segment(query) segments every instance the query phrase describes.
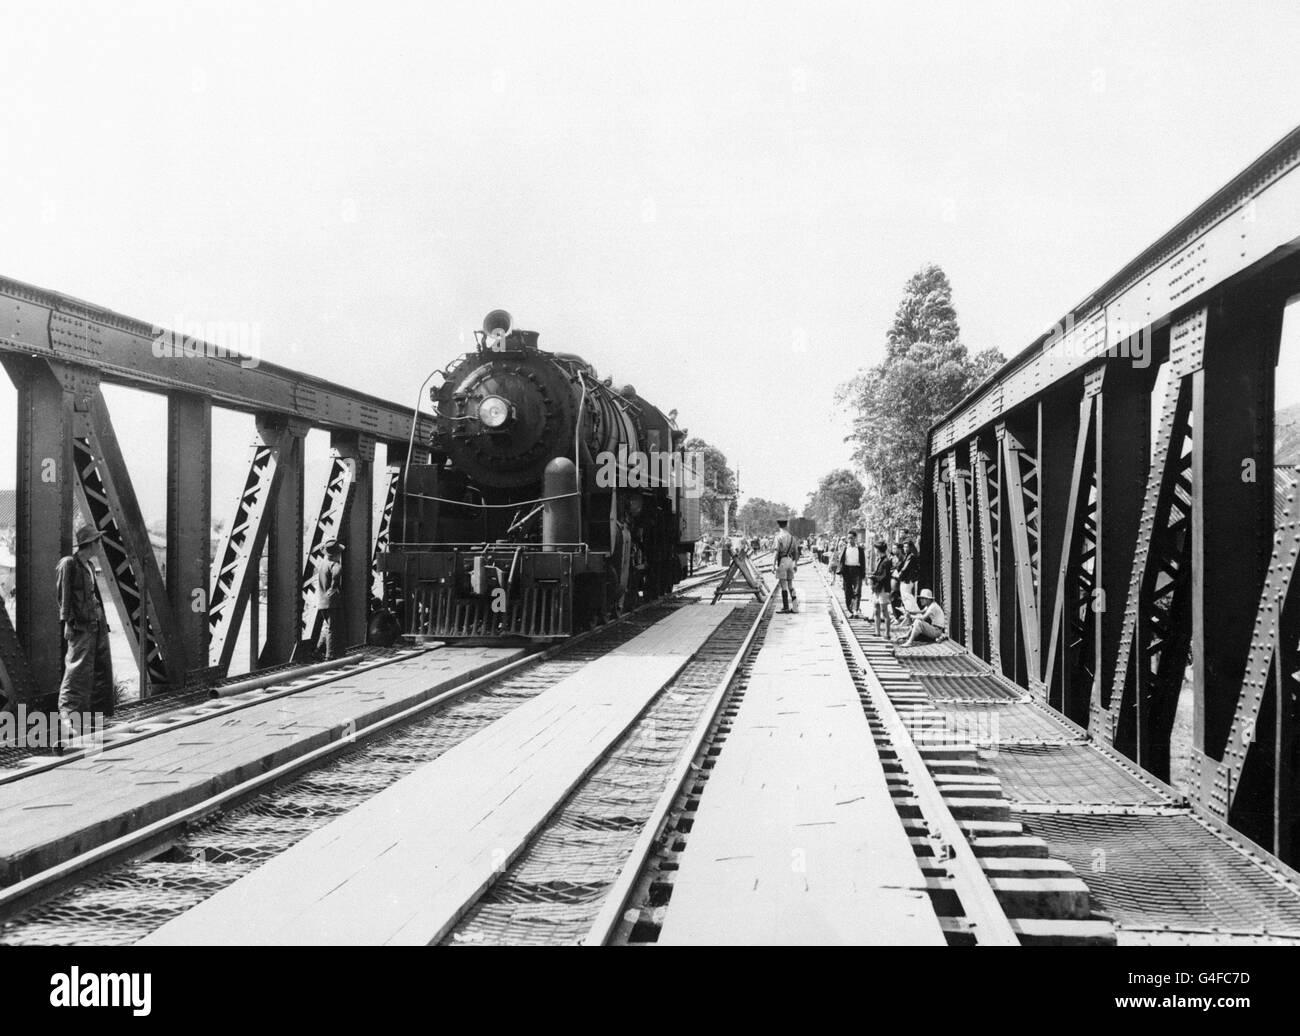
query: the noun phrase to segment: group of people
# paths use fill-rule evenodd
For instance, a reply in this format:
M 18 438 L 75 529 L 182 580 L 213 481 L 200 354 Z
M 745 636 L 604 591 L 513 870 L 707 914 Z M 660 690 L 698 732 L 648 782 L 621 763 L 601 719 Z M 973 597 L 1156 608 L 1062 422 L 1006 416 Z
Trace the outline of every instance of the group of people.
M 869 578 L 873 605 L 872 617 L 876 635 L 891 639 L 903 646 L 940 640 L 946 635 L 946 617 L 929 589 L 917 590 L 920 572 L 920 565 L 915 542 L 909 539 L 897 542 L 892 553 L 884 541 L 876 541 L 869 555 L 864 537 L 854 530 L 819 554 L 827 559 L 832 574 L 838 574 L 842 581 L 846 609 L 853 618 L 861 618 L 861 595 L 863 582 Z M 907 628 L 896 638 L 892 637 L 895 622 Z

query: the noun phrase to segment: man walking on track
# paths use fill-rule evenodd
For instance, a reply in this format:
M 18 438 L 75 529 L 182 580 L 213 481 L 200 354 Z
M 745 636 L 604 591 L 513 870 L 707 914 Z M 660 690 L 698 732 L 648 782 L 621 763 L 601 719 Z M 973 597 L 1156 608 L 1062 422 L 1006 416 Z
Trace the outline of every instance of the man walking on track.
M 856 532 L 852 531 L 848 535 L 848 542 L 832 560 L 832 573 L 839 573 L 842 579 L 846 610 L 850 617 L 860 618 L 860 596 L 865 567 L 865 555 L 863 549 L 859 546 Z
M 797 596 L 794 589 L 793 583 L 799 552 L 799 547 L 793 536 L 787 530 L 788 519 L 779 519 L 777 523 L 779 530 L 774 542 L 775 558 L 774 564 L 782 595 L 783 606 L 780 612 L 787 613 L 797 609 Z
M 67 649 L 58 700 L 58 705 L 66 733 L 88 729 L 87 722 L 91 713 L 105 717 L 113 715 L 114 706 L 114 688 L 107 622 L 91 559 L 94 545 L 103 535 L 88 524 L 76 528 L 74 553 L 61 559 L 56 568 L 56 591 Z

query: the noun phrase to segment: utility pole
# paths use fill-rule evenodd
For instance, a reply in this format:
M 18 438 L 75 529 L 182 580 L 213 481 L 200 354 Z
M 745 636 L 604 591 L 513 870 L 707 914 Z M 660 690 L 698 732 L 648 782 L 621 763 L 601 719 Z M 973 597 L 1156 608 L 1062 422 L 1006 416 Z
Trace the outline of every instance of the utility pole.
M 740 472 L 737 468 L 735 480 L 735 492 L 730 495 L 716 495 L 716 499 L 723 503 L 724 524 L 722 552 L 722 564 L 729 564 L 731 558 L 730 535 L 730 523 L 729 523 L 731 503 L 739 498 L 740 492 L 739 484 Z M 715 490 L 717 485 L 716 474 L 715 475 Z

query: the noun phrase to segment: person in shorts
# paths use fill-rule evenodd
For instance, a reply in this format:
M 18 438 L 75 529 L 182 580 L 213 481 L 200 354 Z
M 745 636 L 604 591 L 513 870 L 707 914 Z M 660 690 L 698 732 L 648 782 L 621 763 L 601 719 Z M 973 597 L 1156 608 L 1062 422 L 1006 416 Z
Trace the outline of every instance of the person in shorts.
M 799 556 L 799 547 L 797 542 L 787 529 L 788 519 L 778 519 L 777 524 L 779 529 L 773 544 L 775 554 L 774 567 L 781 590 L 783 605 L 781 612 L 788 613 L 797 609 L 797 595 L 794 589 L 793 580 Z
M 873 611 L 876 637 L 881 635 L 880 627 L 883 618 L 886 639 L 890 637 L 892 626 L 891 589 L 893 569 L 885 541 L 876 541 L 875 546 L 875 566 L 871 575 L 871 586 L 874 602 Z

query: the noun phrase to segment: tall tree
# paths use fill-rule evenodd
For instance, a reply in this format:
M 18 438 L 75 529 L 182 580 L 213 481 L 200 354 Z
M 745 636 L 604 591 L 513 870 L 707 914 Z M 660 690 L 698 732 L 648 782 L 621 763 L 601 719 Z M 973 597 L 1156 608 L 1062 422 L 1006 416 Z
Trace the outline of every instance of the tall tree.
M 754 497 L 747 500 L 740 509 L 737 518 L 737 524 L 748 536 L 767 535 L 775 531 L 775 520 L 782 518 L 788 519 L 795 516 L 795 510 L 788 505 L 758 497 Z
M 867 477 L 862 513 L 863 523 L 876 530 L 919 529 L 929 427 L 1006 361 L 995 348 L 971 356 L 961 341 L 948 278 L 938 266 L 929 264 L 909 279 L 888 336 L 886 358 L 880 365 L 864 370 L 839 388 L 839 399 L 853 414 L 853 428 L 848 440 L 854 445 L 854 458 Z
M 688 453 L 694 453 L 703 459 L 702 469 L 697 469 L 700 473 L 702 489 L 701 496 L 701 512 L 705 526 L 720 528 L 723 524 L 723 498 L 730 497 L 730 511 L 733 522 L 736 514 L 736 487 L 735 474 L 728 465 L 726 456 L 717 448 L 699 437 L 692 437 L 685 442 L 683 449 Z
M 810 516 L 816 520 L 818 530 L 827 532 L 833 535 L 846 531 L 852 515 L 857 511 L 863 498 L 864 486 L 851 470 L 841 468 L 834 470 L 821 478 L 816 491 L 810 494 L 807 510 Z

